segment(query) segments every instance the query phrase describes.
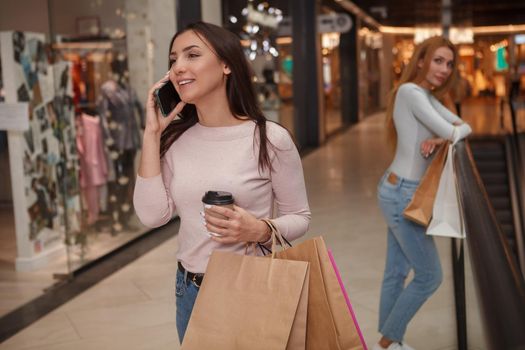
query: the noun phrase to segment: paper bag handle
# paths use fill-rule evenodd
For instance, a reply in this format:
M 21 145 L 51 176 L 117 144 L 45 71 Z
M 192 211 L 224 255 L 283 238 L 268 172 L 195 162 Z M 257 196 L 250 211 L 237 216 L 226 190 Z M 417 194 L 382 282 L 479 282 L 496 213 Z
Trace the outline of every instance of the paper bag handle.
M 280 243 L 283 248 L 284 246 L 283 237 L 272 221 L 269 219 L 260 219 L 271 229 L 272 246 L 271 250 L 266 247 L 258 242 L 246 242 L 245 251 L 245 255 L 249 255 L 249 249 L 251 248 L 253 255 L 255 255 L 255 246 L 259 246 L 264 255 L 266 255 L 264 252 L 263 247 L 269 252 L 267 253 L 272 253 L 272 259 L 274 256 L 273 251 L 275 251 L 276 241 L 276 236 Z M 290 245 L 290 244 L 287 240 L 286 242 Z
M 275 253 L 277 246 L 277 240 L 278 240 L 282 248 L 282 250 L 284 250 L 285 244 L 285 240 L 279 230 L 275 225 L 270 219 L 262 219 L 270 228 L 271 230 L 272 240 L 271 255 L 273 259 L 275 257 Z M 288 244 L 290 243 L 286 241 Z

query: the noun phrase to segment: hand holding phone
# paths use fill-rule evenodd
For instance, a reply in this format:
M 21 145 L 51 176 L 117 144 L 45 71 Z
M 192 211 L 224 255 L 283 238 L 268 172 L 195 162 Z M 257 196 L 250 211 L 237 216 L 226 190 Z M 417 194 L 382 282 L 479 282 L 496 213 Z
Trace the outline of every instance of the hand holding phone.
M 181 99 L 176 90 L 172 82 L 169 80 L 163 85 L 154 91 L 154 95 L 156 100 L 156 104 L 160 111 L 164 117 L 170 116 L 169 115 L 181 100 Z

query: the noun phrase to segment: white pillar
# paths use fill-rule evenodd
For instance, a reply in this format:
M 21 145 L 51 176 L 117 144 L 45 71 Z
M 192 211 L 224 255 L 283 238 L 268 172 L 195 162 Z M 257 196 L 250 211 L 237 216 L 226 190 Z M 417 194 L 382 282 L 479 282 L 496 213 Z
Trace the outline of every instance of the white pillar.
M 222 27 L 222 11 L 221 0 L 201 0 L 201 17 L 204 22 L 215 24 Z
M 152 84 L 164 76 L 168 69 L 168 65 L 169 43 L 176 30 L 176 13 L 174 0 L 127 0 L 125 3 L 127 16 L 126 25 L 126 34 L 127 42 L 129 74 L 131 86 L 135 89 L 141 102 L 144 104 L 146 99 L 147 93 Z

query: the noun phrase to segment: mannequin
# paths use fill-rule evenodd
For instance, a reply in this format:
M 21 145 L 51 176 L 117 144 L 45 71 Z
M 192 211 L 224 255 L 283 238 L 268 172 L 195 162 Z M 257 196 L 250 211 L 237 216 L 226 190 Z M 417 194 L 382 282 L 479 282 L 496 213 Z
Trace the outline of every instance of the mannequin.
M 112 78 L 102 84 L 101 91 L 97 105 L 99 114 L 103 122 L 105 143 L 108 148 L 110 161 L 113 165 L 115 173 L 115 182 L 108 185 L 108 208 L 113 221 L 111 233 L 115 234 L 124 229 L 133 230 L 129 223 L 132 212 L 132 198 L 135 176 L 135 169 L 134 162 L 137 150 L 141 145 L 140 127 L 144 125 L 144 111 L 135 92 L 129 85 L 127 81 L 127 61 L 124 55 L 119 54 L 111 65 L 113 74 Z M 137 121 L 136 114 L 139 118 Z

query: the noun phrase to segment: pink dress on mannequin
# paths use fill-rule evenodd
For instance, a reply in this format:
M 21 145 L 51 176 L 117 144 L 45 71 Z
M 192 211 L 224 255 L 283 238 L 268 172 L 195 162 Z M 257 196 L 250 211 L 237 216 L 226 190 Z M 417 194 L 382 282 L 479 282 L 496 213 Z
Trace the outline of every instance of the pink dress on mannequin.
M 80 183 L 88 209 L 88 216 L 87 223 L 92 224 L 97 221 L 99 212 L 99 196 L 100 186 L 107 184 L 108 169 L 106 156 L 103 143 L 102 131 L 99 117 L 93 117 L 86 114 L 81 114 L 81 126 L 77 133 L 77 147 L 80 158 Z

